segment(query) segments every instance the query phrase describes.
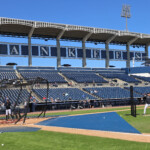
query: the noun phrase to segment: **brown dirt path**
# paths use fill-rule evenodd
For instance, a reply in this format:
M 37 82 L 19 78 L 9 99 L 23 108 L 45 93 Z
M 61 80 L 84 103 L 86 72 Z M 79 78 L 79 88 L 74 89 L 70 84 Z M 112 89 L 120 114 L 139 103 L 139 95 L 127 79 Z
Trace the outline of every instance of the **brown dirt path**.
M 66 133 L 76 134 L 92 136 L 102 137 L 109 138 L 124 140 L 140 142 L 143 142 L 150 143 L 150 134 L 136 134 L 128 133 L 112 132 L 104 131 L 90 130 L 78 129 L 68 128 L 58 127 L 46 126 L 42 126 L 30 124 L 26 125 L 32 127 L 38 127 L 42 129 L 40 130 L 50 131 Z

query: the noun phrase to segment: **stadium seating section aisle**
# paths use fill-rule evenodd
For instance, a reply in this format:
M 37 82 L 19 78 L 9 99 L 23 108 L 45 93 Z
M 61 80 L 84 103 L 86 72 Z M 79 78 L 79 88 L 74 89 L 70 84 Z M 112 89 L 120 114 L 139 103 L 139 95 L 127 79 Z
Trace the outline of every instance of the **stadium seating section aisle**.
M 125 89 L 123 89 L 119 87 L 105 87 L 101 88 L 85 88 L 83 89 L 90 93 L 97 96 L 102 98 L 105 99 L 121 99 L 130 98 L 130 91 Z M 141 95 L 139 94 L 134 93 L 134 97 L 141 97 Z
M 54 89 L 49 89 L 49 98 L 53 98 L 54 101 L 56 99 L 61 101 L 68 100 L 83 100 L 88 99 L 86 100 L 91 99 L 89 100 L 94 99 L 92 100 L 96 99 L 96 98 L 84 92 L 79 89 L 75 88 L 52 88 Z M 34 89 L 34 92 L 39 96 L 42 98 L 46 96 L 47 92 L 47 89 Z

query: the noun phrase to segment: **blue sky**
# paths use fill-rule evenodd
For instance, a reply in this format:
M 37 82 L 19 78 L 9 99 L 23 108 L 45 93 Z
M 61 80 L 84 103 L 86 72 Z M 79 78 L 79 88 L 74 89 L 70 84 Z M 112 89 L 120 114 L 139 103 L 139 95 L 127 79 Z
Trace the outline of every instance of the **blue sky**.
M 134 32 L 145 33 L 150 34 L 150 10 L 149 8 L 150 4 L 150 0 L 24 0 L 26 1 L 18 0 L 6 0 L 1 2 L 1 7 L 0 11 L 1 17 L 5 17 L 30 20 L 60 23 L 77 25 L 103 28 L 119 30 L 125 30 L 125 19 L 121 17 L 121 10 L 123 4 L 129 4 L 131 7 L 131 17 L 128 21 L 128 27 L 129 31 Z M 4 65 L 8 62 L 15 62 L 19 65 L 27 65 L 28 63 L 27 58 L 19 58 L 13 57 L 15 58 L 0 57 L 0 64 Z M 56 59 L 40 59 L 36 58 L 32 60 L 34 66 L 56 66 Z M 100 61 L 92 60 L 87 60 L 87 67 L 105 67 L 105 62 L 101 60 Z M 17 43 L 21 42 L 26 43 L 28 39 L 8 38 L 0 37 L 0 42 L 17 42 Z M 82 60 L 76 60 L 62 59 L 62 64 L 67 63 L 72 64 L 70 65 L 75 66 L 82 67 Z M 118 62 L 119 61 L 111 61 L 109 65 L 113 65 L 117 67 L 125 67 L 126 62 L 122 61 Z M 32 43 L 38 43 L 43 44 L 54 45 L 57 43 L 54 41 L 49 41 L 45 42 L 44 40 L 32 40 Z M 61 45 L 72 46 L 81 46 L 81 43 L 73 42 L 61 42 Z M 104 48 L 104 45 L 87 44 L 87 47 L 91 47 Z M 110 49 L 112 48 L 121 49 L 125 49 L 125 47 L 115 46 L 110 45 Z M 135 64 L 135 66 L 140 66 L 141 62 Z M 132 51 L 136 49 L 131 48 Z M 132 67 L 132 61 L 131 64 Z

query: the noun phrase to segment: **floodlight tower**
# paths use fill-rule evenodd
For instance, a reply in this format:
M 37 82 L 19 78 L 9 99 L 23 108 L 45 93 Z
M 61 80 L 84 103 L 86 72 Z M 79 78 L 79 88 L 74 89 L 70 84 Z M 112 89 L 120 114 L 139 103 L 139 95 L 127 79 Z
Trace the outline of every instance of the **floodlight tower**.
M 125 5 L 122 6 L 122 10 L 121 17 L 125 17 L 126 19 L 126 31 L 128 31 L 127 23 L 127 19 L 130 18 L 131 18 L 130 9 L 130 5 L 123 4 Z

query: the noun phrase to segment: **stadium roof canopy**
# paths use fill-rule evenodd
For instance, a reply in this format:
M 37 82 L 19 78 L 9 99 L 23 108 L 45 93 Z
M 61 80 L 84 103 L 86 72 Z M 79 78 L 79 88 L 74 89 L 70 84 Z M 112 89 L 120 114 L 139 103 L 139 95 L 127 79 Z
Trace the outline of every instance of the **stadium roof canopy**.
M 58 38 L 60 34 L 62 35 L 60 39 L 61 40 L 82 41 L 86 35 L 90 33 L 90 35 L 87 39 L 86 42 L 102 43 L 106 43 L 111 37 L 114 37 L 110 40 L 110 44 L 120 44 L 118 45 L 126 44 L 133 39 L 134 39 L 131 45 L 141 46 L 148 45 L 150 44 L 150 34 L 137 33 L 133 32 L 115 30 L 99 28 L 81 26 L 64 24 L 53 23 L 34 21 L 25 20 L 6 18 L 0 18 L 0 34 L 6 36 L 27 37 L 30 35 L 30 34 L 32 30 L 32 38 L 36 38 L 51 39 L 56 39 Z

